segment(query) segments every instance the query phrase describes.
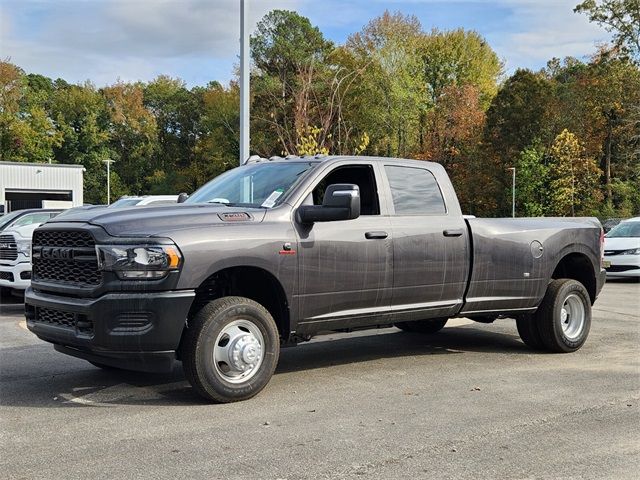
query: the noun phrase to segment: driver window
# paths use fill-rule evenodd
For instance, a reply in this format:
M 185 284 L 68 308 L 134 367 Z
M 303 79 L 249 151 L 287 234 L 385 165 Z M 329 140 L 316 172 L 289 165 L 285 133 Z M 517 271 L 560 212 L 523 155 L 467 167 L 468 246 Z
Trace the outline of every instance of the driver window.
M 325 190 L 328 185 L 344 183 L 359 185 L 361 201 L 361 215 L 380 215 L 379 203 L 374 171 L 371 165 L 354 165 L 350 166 L 339 167 L 328 174 L 315 188 L 312 193 L 313 205 L 322 205 Z M 310 202 L 310 198 L 305 203 Z

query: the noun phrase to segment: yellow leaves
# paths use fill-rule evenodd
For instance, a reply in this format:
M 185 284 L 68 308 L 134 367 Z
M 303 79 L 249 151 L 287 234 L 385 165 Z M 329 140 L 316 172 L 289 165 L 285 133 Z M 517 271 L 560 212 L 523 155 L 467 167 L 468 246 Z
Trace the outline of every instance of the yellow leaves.
M 308 126 L 301 129 L 296 129 L 297 137 L 296 149 L 299 155 L 303 156 L 306 155 L 326 155 L 329 153 L 329 149 L 325 146 L 321 145 L 321 137 L 322 129 L 315 126 Z
M 599 179 L 602 173 L 593 158 L 586 157 L 584 148 L 576 135 L 564 129 L 555 139 L 549 151 L 549 156 L 551 161 L 550 170 L 550 192 L 551 196 L 550 209 L 555 215 L 570 215 L 574 216 L 576 212 L 584 214 L 589 212 L 603 196 L 598 187 Z
M 366 149 L 368 146 L 370 142 L 370 138 L 366 131 L 362 135 L 361 134 L 360 143 L 356 148 L 354 152 L 355 155 L 359 155 L 363 153 Z

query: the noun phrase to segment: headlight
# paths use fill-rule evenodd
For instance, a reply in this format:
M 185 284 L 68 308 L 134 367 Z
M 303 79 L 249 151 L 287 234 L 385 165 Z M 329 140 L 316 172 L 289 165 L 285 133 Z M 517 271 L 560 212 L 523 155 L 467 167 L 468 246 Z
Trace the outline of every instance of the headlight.
M 635 248 L 637 249 L 631 249 L 621 252 L 621 254 L 626 255 L 640 255 L 640 248 Z
M 31 241 L 29 240 L 16 240 L 17 251 L 28 257 L 31 255 Z
M 157 279 L 165 277 L 170 270 L 178 270 L 181 264 L 182 258 L 178 249 L 174 246 L 159 245 L 155 246 L 115 245 L 96 245 L 99 269 L 106 271 L 113 271 L 122 279 L 138 280 L 143 279 Z

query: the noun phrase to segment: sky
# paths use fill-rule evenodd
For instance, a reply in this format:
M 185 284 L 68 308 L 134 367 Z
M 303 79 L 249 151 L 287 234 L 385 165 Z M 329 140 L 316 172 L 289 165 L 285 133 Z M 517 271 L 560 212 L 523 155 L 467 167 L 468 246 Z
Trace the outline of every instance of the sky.
M 89 80 L 99 86 L 125 81 L 150 80 L 161 74 L 182 78 L 188 86 L 205 85 L 214 79 L 225 83 L 233 78 L 239 52 L 239 0 L 0 0 L 0 59 L 12 61 L 29 73 L 37 73 L 75 83 Z M 416 15 L 425 30 L 462 28 L 479 31 L 504 62 L 507 75 L 519 67 L 537 69 L 544 67 L 550 58 L 570 56 L 585 59 L 610 38 L 608 33 L 596 25 L 589 23 L 586 16 L 572 11 L 579 0 L 320 0 L 248 0 L 252 29 L 265 13 L 276 8 L 294 10 L 307 17 L 330 39 L 338 43 L 344 42 L 350 34 L 360 30 L 371 19 L 387 10 Z

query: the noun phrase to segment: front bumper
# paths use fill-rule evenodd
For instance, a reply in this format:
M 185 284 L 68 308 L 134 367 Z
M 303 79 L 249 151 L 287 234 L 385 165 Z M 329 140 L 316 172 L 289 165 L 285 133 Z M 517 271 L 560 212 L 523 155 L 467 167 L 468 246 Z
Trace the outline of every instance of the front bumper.
M 640 277 L 640 255 L 613 255 L 609 256 L 605 256 L 604 260 L 609 266 L 606 268 L 607 272 L 607 278 L 621 278 Z
M 41 339 L 53 343 L 59 351 L 91 361 L 133 370 L 150 371 L 165 371 L 171 368 L 195 293 L 191 290 L 159 292 L 109 293 L 96 298 L 76 298 L 47 294 L 28 288 L 25 294 L 25 311 L 28 328 Z
M 0 287 L 5 287 L 20 290 L 24 290 L 30 286 L 31 278 L 31 262 L 22 262 L 12 265 L 6 265 L 0 264 Z

